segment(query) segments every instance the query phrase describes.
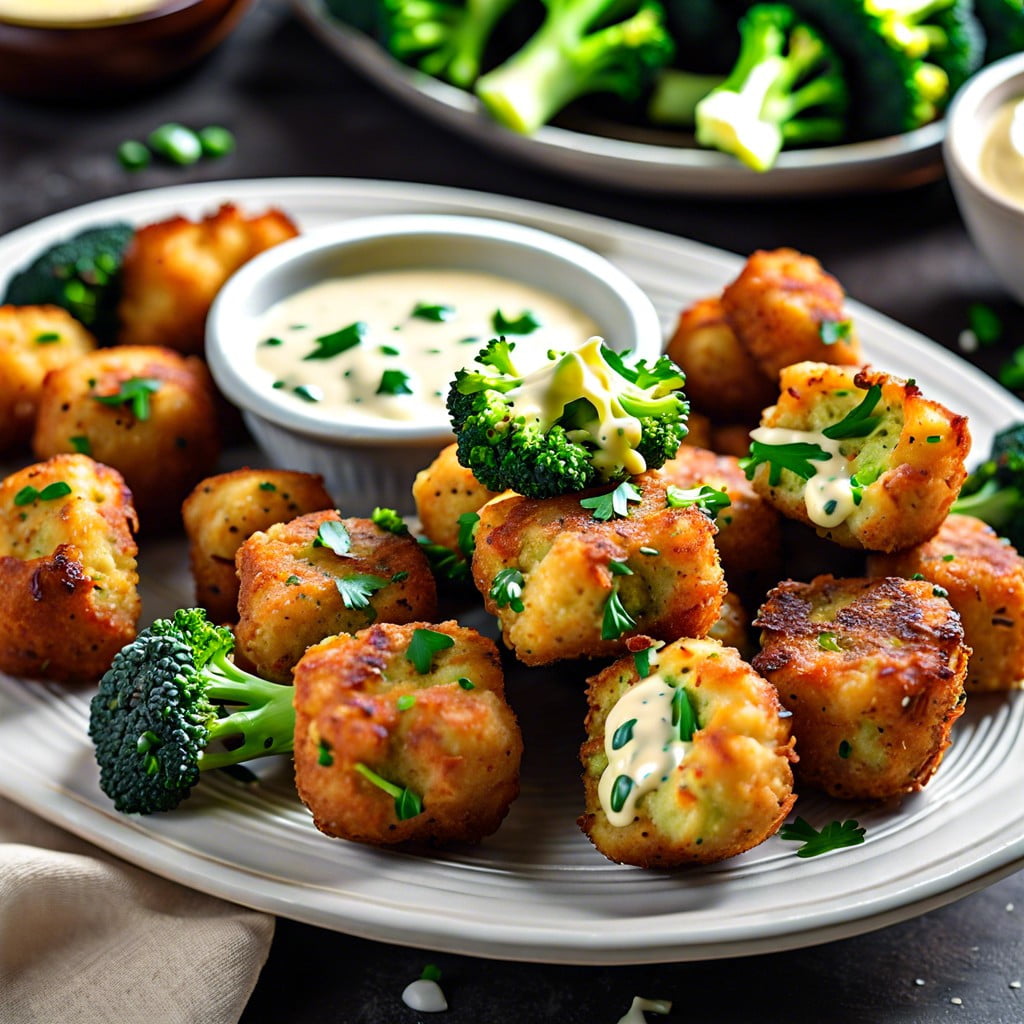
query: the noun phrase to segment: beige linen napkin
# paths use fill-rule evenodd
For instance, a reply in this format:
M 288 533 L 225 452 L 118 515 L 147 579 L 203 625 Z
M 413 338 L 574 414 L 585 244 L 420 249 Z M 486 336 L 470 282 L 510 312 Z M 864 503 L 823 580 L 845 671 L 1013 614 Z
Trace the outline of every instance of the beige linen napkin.
M 0 1020 L 5 1024 L 129 1024 L 138 1020 L 154 1024 L 235 1024 L 240 1017 L 269 951 L 275 921 L 271 916 L 247 910 L 189 890 L 128 865 L 0 798 Z

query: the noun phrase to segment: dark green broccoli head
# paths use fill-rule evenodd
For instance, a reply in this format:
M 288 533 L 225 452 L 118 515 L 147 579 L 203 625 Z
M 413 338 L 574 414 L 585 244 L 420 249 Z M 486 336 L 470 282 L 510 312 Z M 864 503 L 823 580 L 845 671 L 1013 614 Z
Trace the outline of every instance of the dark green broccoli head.
M 10 279 L 2 303 L 17 305 L 51 304 L 62 307 L 104 341 L 113 341 L 117 328 L 116 309 L 120 294 L 120 275 L 124 253 L 134 233 L 134 228 L 126 223 L 116 223 L 86 230 L 48 249 Z
M 998 433 L 994 438 L 989 458 L 968 476 L 951 511 L 955 513 L 974 516 L 985 521 L 1020 550 L 1024 551 L 1024 424 L 1016 424 Z
M 492 372 L 459 370 L 448 396 L 448 407 L 458 445 L 458 458 L 485 487 L 497 491 L 508 489 L 536 498 L 576 492 L 602 483 L 617 482 L 648 468 L 657 468 L 675 454 L 686 432 L 687 404 L 681 393 L 684 380 L 677 367 L 664 357 L 650 368 L 642 360 L 633 365 L 594 339 L 572 352 L 549 352 L 547 362 L 527 375 L 518 374 L 512 362 L 511 347 L 501 340 L 492 341 L 476 359 Z
M 235 642 L 230 631 L 209 622 L 203 609 L 181 609 L 169 620 L 157 620 L 115 656 L 91 703 L 89 732 L 100 771 L 100 786 L 120 812 L 145 814 L 172 809 L 186 798 L 204 770 L 235 765 L 253 758 L 290 751 L 294 742 L 293 688 L 275 684 L 240 670 L 229 658 Z M 231 738 L 231 749 L 210 748 L 212 742 Z
M 205 696 L 205 683 L 197 672 L 191 649 L 181 638 L 145 631 L 116 655 L 110 669 L 101 679 L 98 691 L 91 701 L 89 734 L 95 744 L 101 788 L 113 801 L 115 808 L 123 813 L 165 811 L 179 805 L 199 779 L 199 756 L 208 739 L 208 724 L 216 712 Z

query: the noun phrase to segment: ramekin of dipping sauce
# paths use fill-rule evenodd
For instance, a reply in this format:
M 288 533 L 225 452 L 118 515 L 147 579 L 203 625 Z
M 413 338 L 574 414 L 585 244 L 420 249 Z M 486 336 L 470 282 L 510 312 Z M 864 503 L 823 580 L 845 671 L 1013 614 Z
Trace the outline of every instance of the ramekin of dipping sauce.
M 514 342 L 517 365 L 541 364 L 549 349 L 576 348 L 596 333 L 614 350 L 631 350 L 652 361 L 661 353 L 662 331 L 655 308 L 639 287 L 603 257 L 565 238 L 509 222 L 465 216 L 425 214 L 372 217 L 339 223 L 272 248 L 243 267 L 222 289 L 207 319 L 207 356 L 214 378 L 226 397 L 240 408 L 253 437 L 276 466 L 321 473 L 345 514 L 365 514 L 378 505 L 410 511 L 412 480 L 453 437 L 444 402 L 455 370 L 468 365 L 491 338 L 501 335 Z
M 252 0 L 0 0 L 0 92 L 33 98 L 72 99 L 83 102 L 115 98 L 179 74 L 206 55 L 228 35 Z
M 971 78 L 956 96 L 948 112 L 944 154 L 952 187 L 961 213 L 973 241 L 1004 286 L 1020 302 L 1024 303 L 1024 54 L 1017 54 L 994 63 Z

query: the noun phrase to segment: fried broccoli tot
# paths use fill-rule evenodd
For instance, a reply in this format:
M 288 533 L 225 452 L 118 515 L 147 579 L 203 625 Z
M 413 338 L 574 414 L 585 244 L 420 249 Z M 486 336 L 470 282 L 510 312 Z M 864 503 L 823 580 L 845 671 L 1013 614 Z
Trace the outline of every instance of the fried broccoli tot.
M 925 580 L 946 592 L 950 603 L 960 616 L 966 642 L 972 649 L 965 685 L 967 691 L 1018 689 L 1024 684 L 1024 559 L 987 524 L 971 516 L 949 515 L 932 539 L 913 548 L 891 555 L 872 555 L 868 561 L 868 574 L 878 576 L 895 576 Z
M 190 355 L 203 353 L 205 320 L 212 301 L 229 276 L 260 252 L 297 235 L 297 228 L 283 212 L 273 209 L 259 216 L 247 217 L 231 204 L 224 204 L 217 212 L 195 223 L 179 216 L 137 230 L 123 257 L 122 294 L 118 308 L 120 344 L 165 346 Z
M 795 760 L 789 729 L 774 689 L 744 662 L 736 651 L 706 638 L 678 640 L 666 647 L 622 659 L 589 680 L 587 738 L 581 749 L 587 810 L 578 823 L 598 849 L 611 860 L 646 867 L 669 868 L 691 863 L 710 863 L 742 853 L 777 832 L 793 804 L 791 761 Z
M 950 728 L 964 709 L 963 684 L 970 654 L 959 618 L 940 589 L 928 582 L 897 579 L 837 579 L 826 574 L 808 583 L 784 581 L 770 593 L 753 625 L 762 630 L 761 651 L 752 661 L 754 668 L 777 687 L 782 704 L 792 713 L 792 727 L 800 757 L 797 779 L 839 798 L 883 799 L 922 789 L 936 770 L 949 743 Z
M 755 490 L 786 516 L 813 526 L 820 535 L 846 547 L 891 552 L 923 542 L 938 530 L 965 477 L 964 461 L 970 445 L 966 418 L 923 396 L 915 383 L 872 370 L 804 362 L 785 368 L 780 376 L 780 394 L 776 405 L 765 410 L 761 427 L 751 433 L 750 455 L 741 463 Z
M 181 502 L 195 484 L 212 469 L 221 447 L 213 384 L 204 363 L 196 357 L 185 357 L 167 348 L 125 346 L 97 350 L 47 374 L 43 384 L 33 442 L 38 457 L 79 450 L 120 471 L 130 488 L 144 530 L 176 524 Z
M 136 546 L 133 534 L 138 525 L 130 494 L 118 472 L 83 455 L 58 455 L 50 460 L 24 468 L 0 482 L 0 671 L 64 681 L 92 681 L 103 675 L 117 651 L 134 637 L 141 606 L 137 591 Z
M 377 620 L 403 623 L 436 615 L 436 587 L 425 556 L 411 536 L 393 534 L 366 519 L 342 519 L 335 509 L 308 514 L 256 533 L 240 546 L 235 557 L 240 586 L 238 602 L 237 653 L 263 677 L 279 682 L 290 681 L 292 668 L 309 646 L 337 633 L 353 633 Z
M 783 368 L 797 362 L 810 361 L 856 366 L 863 360 L 852 322 L 844 309 L 845 293 L 838 281 L 823 270 L 817 259 L 787 248 L 773 251 L 756 251 L 750 256 L 738 277 L 723 290 L 721 302 L 726 321 L 764 375 L 774 382 Z
M 481 509 L 472 566 L 474 581 L 490 613 L 497 615 L 506 645 L 527 665 L 539 665 L 566 658 L 617 655 L 624 651 L 626 638 L 641 634 L 664 640 L 706 634 L 718 618 L 725 587 L 714 542 L 715 528 L 709 516 L 695 507 L 670 507 L 667 502 L 665 485 L 655 473 L 647 473 L 607 493 L 533 500 L 517 495 L 497 498 Z
M 182 517 L 189 544 L 190 564 L 195 585 L 196 604 L 205 608 L 213 622 L 234 622 L 237 617 L 238 579 L 235 567 L 235 556 L 240 545 L 256 532 L 306 513 L 328 509 L 334 504 L 319 475 L 278 469 L 254 469 L 246 467 L 200 481 L 182 504 Z
M 9 306 L 0 306 L 0 452 L 29 443 L 31 439 L 44 378 L 49 371 L 63 366 L 92 351 L 97 346 L 94 337 L 65 310 L 56 306 Z
M 522 741 L 516 718 L 505 700 L 500 658 L 492 641 L 451 621 L 443 623 L 376 624 L 351 636 L 334 636 L 309 649 L 295 668 L 295 762 L 297 787 L 318 828 L 329 835 L 369 844 L 475 842 L 496 831 L 518 793 Z

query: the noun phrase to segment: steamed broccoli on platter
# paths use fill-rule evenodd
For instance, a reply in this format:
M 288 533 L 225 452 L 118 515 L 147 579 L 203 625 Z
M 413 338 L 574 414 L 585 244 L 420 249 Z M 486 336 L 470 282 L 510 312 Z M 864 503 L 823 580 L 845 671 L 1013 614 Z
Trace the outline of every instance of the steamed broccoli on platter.
M 480 73 L 486 50 L 498 24 L 517 0 L 325 0 L 331 14 L 375 38 L 396 58 L 434 77 L 444 79 L 461 88 L 471 88 Z
M 182 609 L 169 620 L 157 620 L 117 654 L 91 702 L 89 731 L 100 770 L 100 787 L 120 812 L 145 814 L 172 809 L 188 796 L 203 770 L 225 767 L 263 756 L 288 752 L 293 749 L 295 716 L 292 687 L 269 682 L 238 668 L 230 658 L 235 642 L 230 630 L 210 624 L 203 609 Z M 231 749 L 221 746 L 226 739 L 233 742 Z
M 117 325 L 116 308 L 120 293 L 120 275 L 124 253 L 134 233 L 134 228 L 126 223 L 112 223 L 84 231 L 47 249 L 10 279 L 0 305 L 55 305 L 65 309 L 104 342 L 112 340 Z
M 662 7 L 647 0 L 546 0 L 547 16 L 539 29 L 516 54 L 477 80 L 475 92 L 487 110 L 497 121 L 516 132 L 533 133 L 574 100 L 593 93 L 609 93 L 628 100 L 638 100 L 648 88 L 657 70 L 670 63 L 675 47 L 666 27 Z
M 476 358 L 483 370 L 458 370 L 446 401 L 458 445 L 458 461 L 492 492 L 510 489 L 528 497 L 541 498 L 575 492 L 604 483 L 615 483 L 661 465 L 675 454 L 685 434 L 688 405 L 681 392 L 685 377 L 666 356 L 649 368 L 643 359 L 632 363 L 594 338 L 570 352 L 548 351 L 547 362 L 525 374 L 516 367 L 514 344 L 501 339 L 492 340 Z
M 1015 424 L 998 433 L 994 439 L 989 458 L 968 475 L 950 512 L 977 517 L 987 523 L 1008 540 L 1019 550 L 1024 550 L 1024 424 Z
M 985 48 L 984 61 L 989 63 L 1014 53 L 1024 50 L 1024 0 L 974 0 L 975 14 L 982 27 L 985 38 Z

